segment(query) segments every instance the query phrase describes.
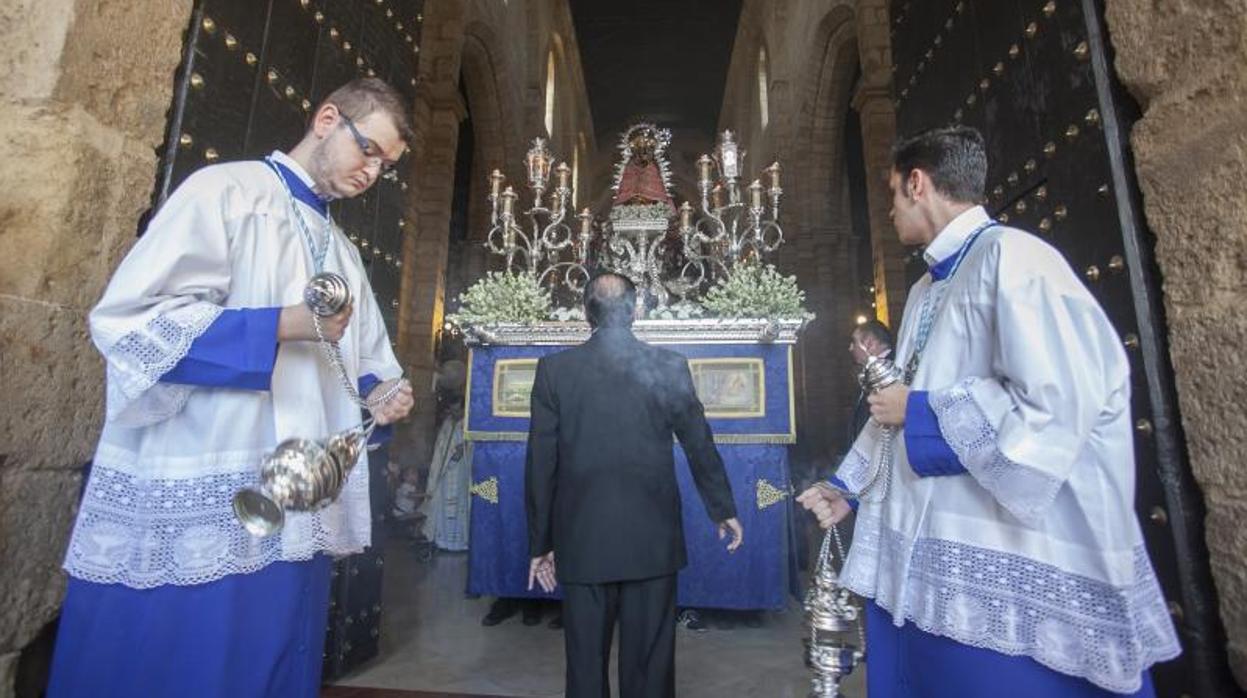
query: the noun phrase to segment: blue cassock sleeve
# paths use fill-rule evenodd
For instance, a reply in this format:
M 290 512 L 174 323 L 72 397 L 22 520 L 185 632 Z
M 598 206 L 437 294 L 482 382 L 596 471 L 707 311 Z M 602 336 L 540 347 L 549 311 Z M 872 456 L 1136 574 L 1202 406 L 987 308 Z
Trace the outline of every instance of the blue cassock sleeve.
M 958 475 L 968 472 L 942 435 L 936 415 L 930 404 L 928 391 L 910 391 L 906 407 L 905 425 L 903 430 L 910 466 L 919 477 Z
M 164 382 L 265 391 L 270 389 L 271 377 L 277 354 L 277 325 L 281 308 L 226 309 L 206 331 L 195 339 L 184 358 L 160 378 Z M 359 393 L 366 397 L 381 381 L 376 375 L 370 373 L 358 378 Z M 369 441 L 373 444 L 384 443 L 392 438 L 392 426 L 377 427 Z
M 841 490 L 847 491 L 848 489 L 847 485 L 839 478 L 834 475 L 829 478 L 829 482 L 835 487 Z M 854 498 L 846 497 L 845 500 L 856 513 L 859 503 L 858 499 Z
M 358 379 L 358 388 L 360 395 L 366 399 L 369 394 L 381 381 L 375 374 L 369 373 L 362 376 Z M 369 444 L 374 445 L 382 444 L 391 440 L 393 436 L 393 425 L 377 426 L 369 440 Z
M 270 390 L 272 373 L 277 355 L 277 326 L 281 308 L 268 308 L 225 309 L 206 330 L 194 340 L 186 356 L 160 378 L 162 382 L 265 391 Z

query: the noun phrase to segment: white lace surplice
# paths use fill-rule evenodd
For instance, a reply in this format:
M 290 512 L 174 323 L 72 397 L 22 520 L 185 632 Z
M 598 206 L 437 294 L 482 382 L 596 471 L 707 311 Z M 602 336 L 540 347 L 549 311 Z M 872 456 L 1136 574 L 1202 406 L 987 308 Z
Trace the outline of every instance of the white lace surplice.
M 908 463 L 903 433 L 896 435 L 890 492 L 882 501 L 861 501 L 853 543 L 843 575 L 845 585 L 890 611 L 897 626 L 908 620 L 927 632 L 1009 655 L 1027 655 L 1047 666 L 1117 692 L 1137 691 L 1143 669 L 1179 654 L 1178 643 L 1145 548 L 1134 511 L 1134 464 L 1129 395 L 1129 365 L 1111 324 L 1056 250 L 1037 238 L 1018 230 L 994 226 L 982 234 L 948 284 L 946 303 L 937 317 L 912 388 L 928 391 L 943 436 L 968 471 L 968 476 L 918 477 Z M 879 458 L 879 428 L 872 422 L 864 429 L 836 474 L 853 492 L 869 481 L 872 460 Z M 913 350 L 923 296 L 933 290 L 929 274 L 911 290 L 900 332 L 897 361 L 904 366 Z
M 338 555 L 356 552 L 371 543 L 367 456 L 360 458 L 336 503 L 314 513 L 288 513 L 282 534 L 264 540 L 250 536 L 234 518 L 231 501 L 237 489 L 257 485 L 261 458 L 281 440 L 293 437 L 319 438 L 360 423 L 360 410 L 347 399 L 339 380 L 313 341 L 280 344 L 269 392 L 160 383 L 157 379 L 184 357 L 192 343 L 224 309 L 286 306 L 301 302 L 303 288 L 313 272 L 313 259 L 293 219 L 287 192 L 271 169 L 259 161 L 224 164 L 197 171 L 171 196 L 119 268 L 90 317 L 91 336 L 107 362 L 107 416 L 65 562 L 66 572 L 79 579 L 144 588 L 167 584 L 196 584 L 257 570 L 276 560 L 305 560 L 320 552 Z M 351 378 L 370 373 L 387 380 L 401 374 L 357 251 L 338 229 L 324 266 L 347 277 L 355 297 L 355 314 L 340 344 Z M 318 236 L 320 220 L 310 207 L 300 203 L 306 220 Z

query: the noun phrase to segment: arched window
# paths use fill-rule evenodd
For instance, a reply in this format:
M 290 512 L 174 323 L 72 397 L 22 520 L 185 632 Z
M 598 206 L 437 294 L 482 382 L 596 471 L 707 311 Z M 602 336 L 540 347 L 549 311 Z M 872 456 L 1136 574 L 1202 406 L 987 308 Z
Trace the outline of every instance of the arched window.
M 769 122 L 769 101 L 768 88 L 769 84 L 768 71 L 768 63 L 766 49 L 764 47 L 759 49 L 759 55 L 757 63 L 758 96 L 761 128 L 766 129 Z
M 545 87 L 545 118 L 544 122 L 547 132 L 547 136 L 552 137 L 553 133 L 555 98 L 555 52 L 553 46 L 548 53 L 546 89 Z

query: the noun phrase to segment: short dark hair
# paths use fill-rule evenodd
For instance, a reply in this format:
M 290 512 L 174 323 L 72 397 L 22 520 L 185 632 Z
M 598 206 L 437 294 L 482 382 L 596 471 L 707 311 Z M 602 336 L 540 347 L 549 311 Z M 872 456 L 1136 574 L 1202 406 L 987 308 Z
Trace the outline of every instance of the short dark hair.
M 414 135 L 409 114 L 410 106 L 397 90 L 380 78 L 366 77 L 352 80 L 337 88 L 322 101 L 321 107 L 327 104 L 334 104 L 341 113 L 354 121 L 358 121 L 378 111 L 386 113 L 391 119 L 403 140 L 409 143 L 413 140 Z
M 859 334 L 872 336 L 880 342 L 890 348 L 894 346 L 892 334 L 888 327 L 877 319 L 870 319 L 854 327 L 852 334 Z
M 604 272 L 594 277 L 588 284 L 584 293 L 584 301 L 587 320 L 594 327 L 631 327 L 634 318 L 636 299 L 636 288 L 633 282 L 625 276 L 614 272 Z
M 921 170 L 929 176 L 937 192 L 952 201 L 979 204 L 984 198 L 988 167 L 983 136 L 974 128 L 963 126 L 951 126 L 922 132 L 898 142 L 893 150 L 893 168 L 901 176 L 902 186 L 907 188 L 906 178 L 915 169 Z

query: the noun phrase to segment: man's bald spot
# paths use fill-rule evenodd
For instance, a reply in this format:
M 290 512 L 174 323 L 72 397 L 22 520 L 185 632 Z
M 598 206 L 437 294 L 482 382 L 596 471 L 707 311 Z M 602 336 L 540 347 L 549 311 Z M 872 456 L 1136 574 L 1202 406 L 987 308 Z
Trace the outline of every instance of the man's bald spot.
M 614 326 L 630 327 L 634 318 L 636 298 L 635 286 L 629 279 L 616 273 L 610 272 L 594 278 L 586 289 L 584 298 L 586 317 L 594 327 Z
M 629 285 L 627 281 L 621 275 L 613 274 L 604 274 L 596 278 L 592 284 L 591 295 L 603 300 L 614 300 L 618 298 L 628 291 Z

